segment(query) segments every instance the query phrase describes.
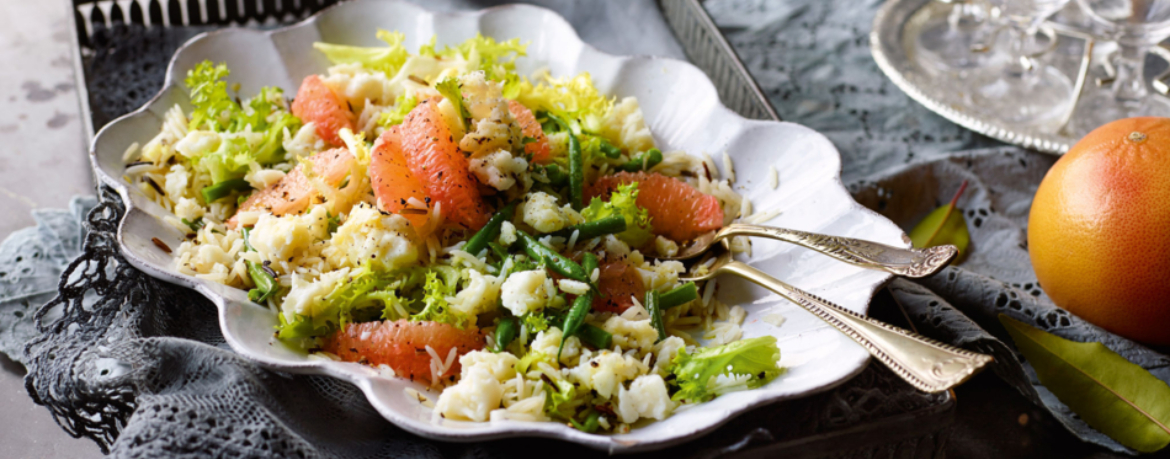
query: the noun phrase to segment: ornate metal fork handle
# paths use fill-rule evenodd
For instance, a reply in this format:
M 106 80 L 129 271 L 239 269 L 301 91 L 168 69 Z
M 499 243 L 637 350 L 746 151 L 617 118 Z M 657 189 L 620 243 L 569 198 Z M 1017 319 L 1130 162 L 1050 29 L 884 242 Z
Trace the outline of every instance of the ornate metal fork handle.
M 731 261 L 720 267 L 717 271 L 735 274 L 771 290 L 802 307 L 836 328 L 863 346 L 876 358 L 917 389 L 931 393 L 943 392 L 967 380 L 992 361 L 992 357 L 957 348 L 869 318 L 845 309 L 828 301 L 794 287 L 741 262 Z
M 737 223 L 730 225 L 719 232 L 718 239 L 736 236 L 752 236 L 769 238 L 788 242 L 808 248 L 844 262 L 869 268 L 880 269 L 900 276 L 916 278 L 931 275 L 947 265 L 959 253 L 954 246 L 946 245 L 922 249 L 894 247 L 874 242 L 844 237 L 824 235 L 782 228 Z

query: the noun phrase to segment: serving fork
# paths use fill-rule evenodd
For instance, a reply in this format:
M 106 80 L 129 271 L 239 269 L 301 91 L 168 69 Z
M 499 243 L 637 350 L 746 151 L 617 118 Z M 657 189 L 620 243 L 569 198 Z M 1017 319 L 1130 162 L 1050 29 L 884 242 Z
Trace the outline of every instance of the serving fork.
M 673 257 L 656 257 L 662 259 L 684 260 L 693 258 L 707 252 L 713 244 L 738 236 L 757 236 L 797 244 L 846 263 L 867 268 L 881 270 L 904 277 L 917 278 L 928 276 L 945 267 L 958 253 L 957 248 L 948 244 L 924 249 L 895 247 L 870 241 L 838 236 L 832 236 L 776 227 L 739 223 L 733 223 L 719 230 L 706 233 L 679 248 L 679 252 Z
M 707 280 L 721 274 L 732 274 L 767 288 L 815 315 L 863 346 L 868 352 L 915 388 L 930 393 L 945 391 L 967 380 L 993 361 L 992 357 L 958 348 L 876 320 L 846 309 L 831 302 L 781 281 L 745 263 L 734 260 L 729 250 L 718 248 L 712 255 L 715 260 L 702 275 L 680 276 L 682 282 Z

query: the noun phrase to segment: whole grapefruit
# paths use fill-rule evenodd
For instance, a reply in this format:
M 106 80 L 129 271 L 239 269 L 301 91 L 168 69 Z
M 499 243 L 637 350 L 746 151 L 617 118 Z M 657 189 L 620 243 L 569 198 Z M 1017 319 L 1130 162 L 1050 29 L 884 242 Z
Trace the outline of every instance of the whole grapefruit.
M 1134 340 L 1157 345 L 1170 345 L 1170 118 L 1140 117 L 1115 121 L 1100 127 L 1086 135 L 1048 171 L 1036 193 L 1030 212 L 1028 232 L 1029 253 L 1040 285 L 1057 305 L 1109 331 Z

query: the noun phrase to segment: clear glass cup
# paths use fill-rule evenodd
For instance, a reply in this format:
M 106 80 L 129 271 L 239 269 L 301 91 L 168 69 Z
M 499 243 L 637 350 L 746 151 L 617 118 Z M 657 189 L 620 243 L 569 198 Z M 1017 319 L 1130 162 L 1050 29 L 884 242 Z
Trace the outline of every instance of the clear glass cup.
M 936 11 L 921 29 L 915 40 L 916 49 L 915 58 L 919 66 L 936 75 L 951 75 L 963 77 L 971 70 L 989 66 L 996 56 L 990 45 L 990 40 L 994 38 L 994 27 L 991 23 L 991 7 L 983 0 L 935 0 Z
M 1145 60 L 1150 48 L 1170 36 L 1170 0 L 1077 0 L 1083 10 L 1091 19 L 1104 27 L 1107 38 L 1115 41 L 1119 49 L 1109 57 L 1117 73 L 1110 85 L 1097 89 L 1082 97 L 1072 124 L 1073 131 L 1078 134 L 1084 134 L 1101 125 L 1117 119 L 1138 116 L 1155 116 L 1170 117 L 1170 99 L 1149 91 L 1145 73 Z
M 1040 33 L 1043 22 L 1066 5 L 1069 0 L 995 0 L 1002 18 L 1008 27 L 1008 57 L 1002 65 L 980 73 L 973 77 L 971 97 L 971 104 L 989 115 L 1009 123 L 1024 125 L 1058 127 L 1071 106 L 1073 95 L 1073 84 L 1069 77 L 1056 68 L 1037 58 L 1050 51 L 1055 45 L 1056 35 L 1049 33 Z

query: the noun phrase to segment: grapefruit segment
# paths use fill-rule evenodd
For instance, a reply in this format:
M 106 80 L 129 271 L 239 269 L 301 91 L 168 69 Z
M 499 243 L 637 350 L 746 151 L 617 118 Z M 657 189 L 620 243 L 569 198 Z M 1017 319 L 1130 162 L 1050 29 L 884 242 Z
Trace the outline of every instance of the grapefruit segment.
M 310 204 L 313 197 L 318 196 L 319 192 L 304 174 L 303 165 L 298 165 L 280 180 L 265 189 L 254 192 L 239 207 L 238 212 L 251 211 L 267 211 L 277 216 L 304 211 Z M 330 186 L 337 187 L 349 176 L 354 160 L 353 155 L 346 148 L 336 148 L 312 155 L 307 160 L 312 166 L 312 172 Z M 237 215 L 227 221 L 228 228 L 235 228 L 237 224 Z
M 638 182 L 637 205 L 647 210 L 650 217 L 654 233 L 679 242 L 689 241 L 707 232 L 719 229 L 723 226 L 724 212 L 715 196 L 703 194 L 683 181 L 656 173 L 636 172 L 638 173 L 622 172 L 617 174 L 600 177 L 585 190 L 586 203 L 595 196 L 605 200 L 621 185 Z
M 399 213 L 413 224 L 417 232 L 421 231 L 428 220 L 428 215 L 409 205 L 412 199 L 421 202 L 426 202 L 427 198 L 424 187 L 420 181 L 415 178 L 408 165 L 402 149 L 402 138 L 396 126 L 383 132 L 374 147 L 368 171 L 379 209 L 385 212 Z M 403 213 L 403 209 L 413 209 Z
M 471 230 L 477 230 L 483 226 L 491 215 L 479 192 L 479 182 L 470 172 L 468 159 L 458 148 L 447 125 L 442 119 L 435 98 L 419 103 L 407 116 L 399 128 L 402 140 L 402 150 L 412 175 L 423 185 L 432 202 L 440 205 L 440 211 L 445 219 Z
M 539 164 L 546 164 L 552 161 L 551 147 L 548 140 L 544 133 L 540 124 L 535 118 L 533 112 L 520 103 L 514 100 L 508 100 L 508 106 L 509 110 L 521 128 L 524 136 L 535 140 L 525 145 L 525 152 L 532 155 L 532 162 Z
M 291 107 L 293 114 L 299 118 L 305 123 L 314 123 L 317 134 L 328 143 L 339 146 L 344 144 L 338 133 L 343 127 L 355 131 L 355 116 L 344 101 L 339 98 L 317 75 L 310 75 L 304 79 L 301 86 Z
M 397 376 L 416 381 L 433 382 L 431 369 L 432 355 L 426 350 L 428 345 L 446 363 L 450 350 L 456 348 L 456 356 L 450 367 L 438 377 L 443 378 L 453 378 L 460 373 L 459 357 L 474 350 L 482 350 L 486 343 L 483 335 L 474 325 L 462 330 L 450 324 L 425 321 L 411 321 L 403 319 L 396 321 L 385 321 L 348 324 L 344 330 L 339 330 L 325 339 L 323 349 L 338 356 L 344 361 L 365 363 L 374 366 L 384 364 L 392 368 Z
M 642 277 L 638 269 L 622 261 L 607 261 L 599 267 L 598 289 L 600 294 L 594 296 L 592 308 L 595 310 L 622 313 L 634 304 L 634 297 L 641 301 L 645 295 L 645 289 Z

